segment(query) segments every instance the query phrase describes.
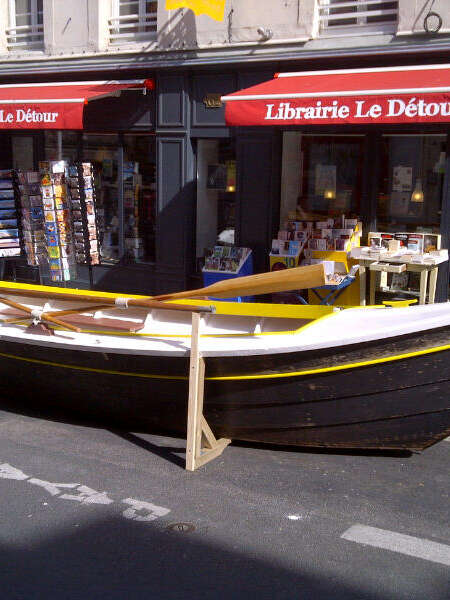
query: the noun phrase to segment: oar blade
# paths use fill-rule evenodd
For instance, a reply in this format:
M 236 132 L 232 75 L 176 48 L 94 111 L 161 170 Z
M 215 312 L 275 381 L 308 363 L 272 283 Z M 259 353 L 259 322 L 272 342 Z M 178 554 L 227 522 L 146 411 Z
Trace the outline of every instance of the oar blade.
M 325 284 L 325 276 L 323 263 L 315 265 L 307 266 L 265 273 L 258 274 L 251 276 L 220 281 L 209 286 L 210 290 L 207 294 L 224 299 L 236 296 L 249 296 L 266 294 L 318 287 Z

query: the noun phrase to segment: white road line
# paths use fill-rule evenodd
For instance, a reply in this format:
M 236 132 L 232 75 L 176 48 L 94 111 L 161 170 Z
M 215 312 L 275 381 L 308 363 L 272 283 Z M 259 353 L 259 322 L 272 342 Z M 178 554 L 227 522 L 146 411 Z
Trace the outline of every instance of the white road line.
M 450 436 L 446 438 L 445 437 L 444 441 L 450 442 Z
M 450 546 L 411 536 L 377 528 L 357 524 L 351 527 L 342 534 L 341 538 L 358 543 L 376 547 L 438 563 L 450 566 Z

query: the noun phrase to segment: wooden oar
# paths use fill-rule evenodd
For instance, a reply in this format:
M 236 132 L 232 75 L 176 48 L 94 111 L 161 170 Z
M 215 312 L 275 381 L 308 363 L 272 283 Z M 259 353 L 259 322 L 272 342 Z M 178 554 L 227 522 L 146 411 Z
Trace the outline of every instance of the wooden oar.
M 131 298 L 126 296 L 115 298 L 116 297 L 79 294 L 72 294 L 69 292 L 53 292 L 49 289 L 44 290 L 12 288 L 8 286 L 8 282 L 0 282 L 0 293 L 5 294 L 10 294 L 18 296 L 44 298 L 56 300 L 69 300 L 73 302 L 84 302 L 101 303 L 109 306 L 124 307 L 137 307 L 147 309 L 160 309 L 181 311 L 188 312 L 214 312 L 214 307 L 208 306 L 194 306 L 175 304 L 165 304 L 151 297 L 145 298 Z
M 80 329 L 53 317 L 45 316 L 44 312 L 38 317 L 43 321 L 49 322 L 60 327 L 76 332 L 80 332 Z M 3 303 L 12 307 L 23 311 L 32 316 L 30 317 L 34 319 L 33 310 L 26 306 L 21 304 L 2 297 L 0 297 L 0 303 Z
M 161 301 L 166 300 L 207 296 L 222 298 L 228 298 L 238 296 L 248 296 L 300 289 L 305 289 L 325 285 L 325 273 L 323 263 L 264 273 L 220 281 L 203 288 L 145 298 L 114 298 L 114 297 L 78 294 L 71 294 L 67 292 L 52 292 L 48 290 L 9 288 L 7 282 L 0 282 L 0 292 L 33 297 L 88 302 L 98 302 L 110 305 L 123 305 L 122 299 L 127 306 L 194 312 L 212 312 L 213 308 L 206 306 L 202 307 L 174 304 L 165 304 Z
M 325 285 L 325 273 L 323 263 L 298 267 L 219 281 L 204 288 L 156 296 L 152 299 L 161 301 L 174 299 L 193 298 L 204 296 L 222 298 L 229 298 L 237 296 L 248 296 L 316 287 Z

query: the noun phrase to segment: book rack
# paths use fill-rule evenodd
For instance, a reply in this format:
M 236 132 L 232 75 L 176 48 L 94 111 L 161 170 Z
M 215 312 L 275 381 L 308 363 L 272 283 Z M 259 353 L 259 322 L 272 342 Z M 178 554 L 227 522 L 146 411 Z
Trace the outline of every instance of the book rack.
M 205 363 L 200 351 L 200 335 L 202 319 L 200 313 L 192 313 L 191 347 L 190 354 L 188 408 L 186 454 L 186 470 L 193 471 L 220 455 L 231 440 L 226 438 L 216 439 L 203 414 L 204 385 Z

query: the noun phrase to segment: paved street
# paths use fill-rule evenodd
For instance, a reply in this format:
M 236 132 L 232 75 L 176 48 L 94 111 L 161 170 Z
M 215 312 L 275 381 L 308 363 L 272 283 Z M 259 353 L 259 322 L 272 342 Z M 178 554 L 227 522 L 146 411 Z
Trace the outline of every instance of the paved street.
M 419 455 L 351 455 L 306 452 L 241 445 L 230 445 L 221 457 L 192 474 L 183 470 L 183 440 L 146 434 L 112 431 L 101 427 L 71 422 L 69 418 L 54 420 L 4 406 L 0 414 L 1 559 L 0 564 L 0 598 L 27 600 L 56 598 L 159 599 L 214 598 L 390 600 L 395 599 L 443 600 L 449 598 L 450 578 L 449 477 L 450 442 L 443 441 Z

